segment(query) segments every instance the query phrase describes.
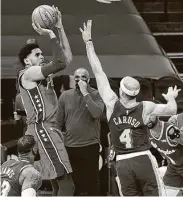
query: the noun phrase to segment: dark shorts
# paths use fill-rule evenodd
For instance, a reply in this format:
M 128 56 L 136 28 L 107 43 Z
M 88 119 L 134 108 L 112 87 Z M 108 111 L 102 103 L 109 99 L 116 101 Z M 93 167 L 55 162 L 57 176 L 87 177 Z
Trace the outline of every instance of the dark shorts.
M 27 130 L 25 134 L 28 135 L 33 135 L 36 141 L 37 141 L 39 154 L 40 155 L 40 159 L 39 161 L 35 161 L 34 164 L 35 168 L 41 173 L 43 179 L 48 180 L 54 179 L 58 177 L 62 176 L 66 173 L 64 172 L 70 173 L 73 171 L 72 170 L 68 156 L 67 152 L 64 145 L 63 138 L 61 135 L 61 132 L 57 129 L 53 127 L 54 125 L 47 123 L 41 123 L 37 124 L 34 124 L 28 125 Z
M 183 165 L 181 166 L 177 166 L 170 164 L 168 164 L 166 173 L 165 174 L 163 178 L 164 184 L 167 186 L 179 188 L 182 188 L 183 190 Z
M 143 151 L 143 153 L 147 153 L 148 154 L 138 155 L 136 152 L 134 157 L 134 153 L 123 155 L 122 156 L 121 160 L 119 160 L 118 161 L 119 157 L 117 157 L 118 162 L 117 160 L 116 166 L 118 176 L 120 181 L 121 193 L 125 196 L 159 196 L 163 194 L 164 194 L 164 186 L 161 178 L 158 171 L 158 168 L 156 160 L 149 151 Z

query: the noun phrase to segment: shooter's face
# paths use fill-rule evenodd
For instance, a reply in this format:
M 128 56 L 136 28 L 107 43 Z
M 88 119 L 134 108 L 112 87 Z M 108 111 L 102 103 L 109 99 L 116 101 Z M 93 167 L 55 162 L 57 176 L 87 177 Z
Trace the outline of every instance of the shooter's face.
M 29 65 L 34 66 L 43 66 L 44 64 L 44 59 L 43 52 L 38 48 L 34 49 L 33 49 L 31 54 L 28 55 L 27 60 L 29 63 Z

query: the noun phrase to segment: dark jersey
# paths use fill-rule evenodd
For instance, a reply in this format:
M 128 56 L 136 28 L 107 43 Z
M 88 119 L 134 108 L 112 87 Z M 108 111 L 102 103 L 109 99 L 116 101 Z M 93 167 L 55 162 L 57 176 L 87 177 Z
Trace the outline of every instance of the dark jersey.
M 167 134 L 168 128 L 172 125 L 168 122 L 162 122 L 162 124 L 158 124 L 151 130 L 150 131 L 150 139 L 152 146 L 158 150 L 164 158 L 165 158 L 170 162 L 175 165 L 179 165 L 183 164 L 183 146 L 174 142 L 171 141 Z M 159 131 L 160 135 L 159 137 L 155 137 L 155 132 L 158 133 Z
M 124 107 L 122 103 L 118 100 L 115 105 L 114 108 L 113 112 L 109 121 L 109 127 L 111 134 L 111 140 L 115 150 L 116 154 L 122 154 L 135 152 L 142 151 L 149 149 L 150 144 L 147 132 L 147 129 L 143 122 L 142 116 L 143 110 L 143 104 L 142 102 L 138 105 L 132 108 L 128 109 Z
M 22 187 L 19 183 L 19 178 L 22 171 L 24 169 L 27 167 L 33 166 L 27 161 L 22 161 L 10 160 L 2 164 L 1 169 L 1 196 L 21 196 Z
M 40 81 L 37 82 L 37 86 L 35 88 L 28 90 L 24 88 L 23 87 L 21 83 L 21 77 L 25 71 L 27 69 L 20 71 L 19 80 L 19 86 L 20 92 L 24 106 L 27 116 L 27 124 L 31 124 L 43 122 L 50 122 L 55 123 L 56 121 L 56 116 L 57 106 L 58 102 L 56 94 L 54 90 L 53 82 L 51 77 L 48 77 L 47 79 Z

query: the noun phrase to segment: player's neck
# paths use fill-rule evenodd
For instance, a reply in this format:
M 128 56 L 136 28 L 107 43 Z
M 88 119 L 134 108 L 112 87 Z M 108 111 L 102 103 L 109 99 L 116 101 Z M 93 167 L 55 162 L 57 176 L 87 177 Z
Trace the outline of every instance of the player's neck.
M 124 106 L 129 107 L 133 107 L 137 105 L 139 103 L 136 102 L 136 98 L 135 98 L 131 100 L 127 99 L 129 98 L 124 97 L 120 97 L 120 101 Z
M 27 65 L 25 65 L 25 69 L 29 68 L 30 67 L 32 66 L 29 64 Z
M 24 154 L 22 154 L 18 156 L 19 160 L 23 161 L 27 161 L 31 163 L 33 163 L 33 160 L 32 162 L 29 156 L 30 155 Z

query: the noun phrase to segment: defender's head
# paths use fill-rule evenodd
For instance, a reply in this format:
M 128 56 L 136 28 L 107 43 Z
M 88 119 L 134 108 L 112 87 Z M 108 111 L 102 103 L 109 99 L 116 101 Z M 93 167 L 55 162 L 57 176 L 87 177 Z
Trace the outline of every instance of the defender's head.
M 29 159 L 32 161 L 34 161 L 34 159 L 36 155 L 38 150 L 36 142 L 33 136 L 31 135 L 26 135 L 22 137 L 18 140 L 17 145 L 17 151 L 19 155 L 28 155 Z
M 44 63 L 44 58 L 43 53 L 39 47 L 39 45 L 35 43 L 31 43 L 27 44 L 23 47 L 21 49 L 18 55 L 20 62 L 25 66 L 42 66 Z
M 120 83 L 120 90 L 119 88 L 120 97 L 125 97 L 129 99 L 130 100 L 135 99 L 138 94 L 140 90 L 140 84 L 136 79 L 132 77 L 127 76 L 123 78 Z

